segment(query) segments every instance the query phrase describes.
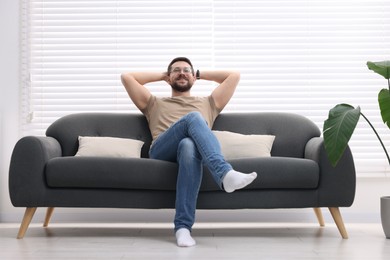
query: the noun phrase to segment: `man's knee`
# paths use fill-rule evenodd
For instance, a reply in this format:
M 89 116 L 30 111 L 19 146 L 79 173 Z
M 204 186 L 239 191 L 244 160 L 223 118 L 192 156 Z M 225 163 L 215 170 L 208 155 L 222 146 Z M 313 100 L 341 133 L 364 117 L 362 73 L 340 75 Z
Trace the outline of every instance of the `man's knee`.
M 196 146 L 194 142 L 191 138 L 185 138 L 181 140 L 178 147 L 178 151 L 181 152 L 192 152 L 196 150 Z
M 187 117 L 188 122 L 190 122 L 205 123 L 207 126 L 207 122 L 204 118 L 202 114 L 198 111 L 195 111 L 191 112 L 186 115 Z
M 184 139 L 180 141 L 178 148 L 178 158 L 182 157 L 189 158 L 198 158 L 199 156 L 199 154 L 196 145 L 192 139 L 190 138 L 184 138 Z
M 199 111 L 192 111 L 194 112 L 190 112 L 186 115 L 191 119 L 199 119 L 204 120 L 203 116 L 202 115 Z

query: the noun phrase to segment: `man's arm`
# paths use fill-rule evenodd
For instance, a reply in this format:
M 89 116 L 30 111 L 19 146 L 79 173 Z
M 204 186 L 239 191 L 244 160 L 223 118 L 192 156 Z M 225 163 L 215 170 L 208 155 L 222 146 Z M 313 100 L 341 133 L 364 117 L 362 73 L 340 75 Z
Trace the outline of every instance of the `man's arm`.
M 200 71 L 200 78 L 206 80 L 214 81 L 221 84 L 211 93 L 214 100 L 216 107 L 221 110 L 225 107 L 230 100 L 233 95 L 238 84 L 240 79 L 240 73 L 233 71 Z
M 129 96 L 134 103 L 141 111 L 146 108 L 149 99 L 151 95 L 150 91 L 144 87 L 145 84 L 158 81 L 167 80 L 167 76 L 166 73 L 144 72 L 133 72 L 129 73 L 125 73 L 121 74 L 121 80 Z

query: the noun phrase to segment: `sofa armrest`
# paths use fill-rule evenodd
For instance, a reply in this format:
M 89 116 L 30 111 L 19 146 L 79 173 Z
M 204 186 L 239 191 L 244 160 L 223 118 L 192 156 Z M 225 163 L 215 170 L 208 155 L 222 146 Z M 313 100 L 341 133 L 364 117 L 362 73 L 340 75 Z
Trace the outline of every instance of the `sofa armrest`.
M 334 168 L 331 164 L 327 156 L 324 145 L 324 141 L 322 137 L 315 137 L 308 142 L 305 148 L 305 158 L 313 160 L 318 163 L 320 170 L 320 176 L 318 190 L 318 207 L 332 207 L 351 206 L 354 200 L 356 184 L 356 176 L 354 162 L 349 145 L 338 163 Z
M 62 156 L 62 152 L 61 147 L 57 140 L 51 137 L 46 137 L 28 136 L 20 139 L 15 146 L 11 158 L 9 173 L 9 190 L 11 201 L 14 206 L 27 207 L 35 207 L 41 205 L 44 200 L 44 195 L 47 188 L 44 171 L 46 163 L 52 158 Z

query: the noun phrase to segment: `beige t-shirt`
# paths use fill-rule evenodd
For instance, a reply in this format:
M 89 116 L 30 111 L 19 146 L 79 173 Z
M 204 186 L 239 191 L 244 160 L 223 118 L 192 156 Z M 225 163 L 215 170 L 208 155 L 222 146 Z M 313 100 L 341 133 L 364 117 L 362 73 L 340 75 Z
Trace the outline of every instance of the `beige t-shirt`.
M 216 118 L 221 111 L 217 109 L 212 96 L 204 97 L 197 97 L 193 96 L 187 97 L 169 97 L 159 98 L 153 95 L 152 95 L 149 100 L 146 108 L 142 111 L 149 123 L 149 127 L 154 141 L 161 133 L 165 131 L 174 123 L 189 112 L 198 111 L 202 114 L 210 128 L 211 129 Z

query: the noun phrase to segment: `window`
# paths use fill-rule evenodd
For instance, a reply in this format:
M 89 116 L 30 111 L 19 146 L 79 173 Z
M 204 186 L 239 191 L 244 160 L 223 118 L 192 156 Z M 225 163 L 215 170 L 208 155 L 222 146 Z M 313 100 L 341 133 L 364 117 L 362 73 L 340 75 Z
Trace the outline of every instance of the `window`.
M 339 103 L 348 103 L 361 106 L 363 112 L 373 123 L 386 144 L 390 144 L 390 130 L 382 123 L 376 101 L 379 90 L 387 86 L 384 79 L 367 69 L 366 60 L 377 61 L 389 59 L 390 49 L 390 3 L 385 0 L 329 0 L 231 1 L 214 0 L 186 1 L 126 1 L 83 0 L 78 1 L 42 0 L 22 0 L 22 94 L 21 135 L 34 134 L 42 135 L 50 123 L 62 116 L 70 113 L 92 111 L 139 113 L 128 97 L 120 81 L 120 73 L 126 71 L 163 71 L 174 57 L 185 56 L 191 59 L 196 69 L 235 69 L 241 71 L 241 82 L 233 98 L 224 111 L 236 112 L 249 111 L 281 111 L 301 114 L 313 120 L 321 128 L 330 108 Z M 384 174 L 389 166 L 379 143 L 367 124 L 361 121 L 350 143 L 359 174 Z M 215 87 L 214 83 L 199 81 L 193 91 L 194 95 L 206 95 Z M 170 95 L 170 87 L 161 82 L 147 85 L 155 95 Z

